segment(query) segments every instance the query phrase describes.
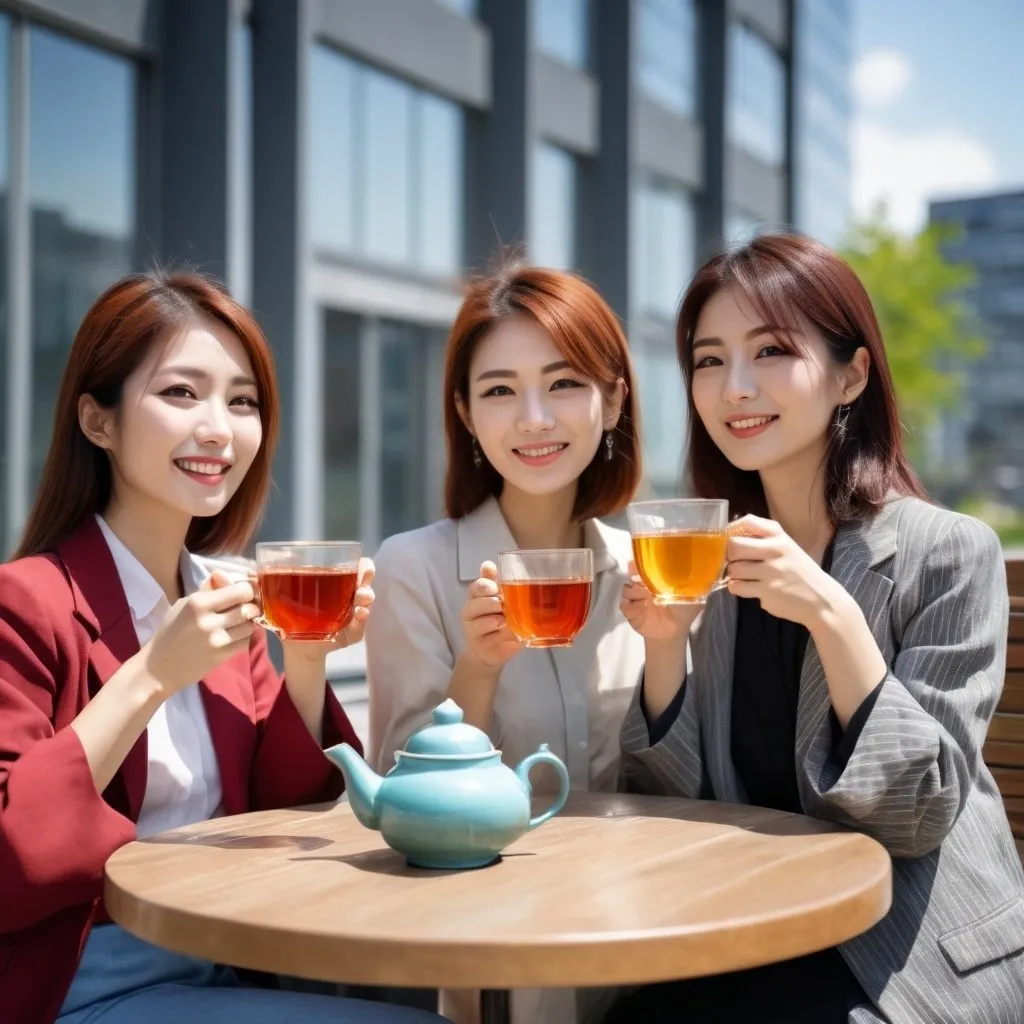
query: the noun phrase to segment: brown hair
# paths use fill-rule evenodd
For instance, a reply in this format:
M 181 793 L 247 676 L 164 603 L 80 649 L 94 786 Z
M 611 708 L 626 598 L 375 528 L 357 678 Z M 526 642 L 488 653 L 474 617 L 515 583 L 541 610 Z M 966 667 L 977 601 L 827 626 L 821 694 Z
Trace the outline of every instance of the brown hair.
M 194 518 L 187 533 L 187 547 L 200 554 L 241 548 L 256 529 L 266 501 L 279 421 L 279 399 L 271 350 L 253 316 L 213 281 L 196 273 L 151 273 L 129 275 L 109 287 L 87 312 L 74 339 L 61 382 L 55 410 L 52 438 L 33 506 L 15 558 L 50 550 L 77 528 L 90 514 L 102 513 L 111 499 L 112 477 L 108 454 L 88 440 L 80 428 L 78 407 L 81 396 L 89 394 L 105 409 L 118 406 L 125 381 L 147 358 L 155 344 L 204 316 L 219 322 L 234 333 L 246 349 L 256 379 L 263 439 L 252 465 L 227 506 L 215 516 Z
M 528 316 L 544 329 L 575 371 L 599 383 L 610 392 L 621 378 L 628 389 L 614 433 L 613 458 L 606 462 L 603 446 L 579 477 L 573 515 L 577 520 L 617 513 L 631 499 L 639 483 L 641 471 L 639 427 L 631 362 L 627 343 L 615 314 L 592 286 L 576 275 L 554 270 L 513 264 L 498 273 L 472 282 L 448 337 L 445 361 L 444 408 L 448 461 L 445 490 L 447 516 L 457 519 L 470 514 L 489 497 L 500 495 L 504 479 L 485 458 L 479 469 L 473 462 L 473 438 L 458 412 L 457 397 L 468 400 L 470 363 L 478 342 L 497 324 L 514 313 Z
M 834 362 L 847 366 L 858 349 L 866 346 L 871 360 L 866 388 L 850 406 L 845 430 L 830 433 L 824 489 L 832 524 L 867 519 L 883 505 L 889 491 L 921 497 L 926 495 L 907 457 L 903 443 L 894 388 L 877 319 L 868 294 L 852 268 L 833 251 L 804 235 L 775 233 L 759 235 L 749 243 L 714 256 L 701 267 L 685 292 L 677 323 L 677 353 L 686 382 L 690 428 L 687 468 L 697 496 L 729 499 L 731 513 L 767 515 L 766 499 L 758 472 L 737 469 L 715 445 L 695 410 L 692 391 L 694 331 L 704 305 L 719 289 L 735 287 L 769 323 L 790 330 L 799 330 L 797 314 L 801 314 L 822 334 Z

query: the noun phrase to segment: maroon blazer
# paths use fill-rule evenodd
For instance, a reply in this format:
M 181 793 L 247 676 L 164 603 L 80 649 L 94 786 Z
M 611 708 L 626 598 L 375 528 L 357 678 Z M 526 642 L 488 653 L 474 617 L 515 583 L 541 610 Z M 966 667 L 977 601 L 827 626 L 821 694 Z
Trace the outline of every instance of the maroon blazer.
M 147 734 L 141 736 L 102 795 L 96 790 L 78 735 L 68 726 L 102 684 L 139 649 L 133 619 L 112 557 L 96 521 L 91 518 L 52 552 L 0 565 L 0 979 L 0 1017 L 8 1024 L 52 1024 L 60 1010 L 93 920 L 107 920 L 101 905 L 105 861 L 116 849 L 136 838 L 135 827 L 147 784 Z M 228 814 L 330 800 L 341 794 L 344 780 L 310 735 L 268 657 L 265 636 L 258 630 L 247 652 L 236 655 L 208 674 L 199 684 L 221 775 L 223 809 Z M 328 687 L 323 726 L 324 746 L 344 741 L 362 749 L 352 726 Z

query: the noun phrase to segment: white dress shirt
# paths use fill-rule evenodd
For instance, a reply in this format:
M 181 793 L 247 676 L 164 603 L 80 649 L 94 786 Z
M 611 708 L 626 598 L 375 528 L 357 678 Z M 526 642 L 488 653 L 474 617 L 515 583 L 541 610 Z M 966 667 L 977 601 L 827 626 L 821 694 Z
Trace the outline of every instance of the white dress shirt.
M 147 727 L 148 769 L 145 793 L 137 824 L 137 834 L 140 838 L 214 817 L 222 813 L 220 775 L 199 685 L 189 685 L 175 693 L 158 708 Z M 170 610 L 170 605 L 161 587 L 98 515 L 97 520 L 112 555 L 132 616 L 140 647 L 150 640 Z M 184 548 L 180 560 L 181 581 L 185 594 L 193 593 L 203 582 L 205 574 Z

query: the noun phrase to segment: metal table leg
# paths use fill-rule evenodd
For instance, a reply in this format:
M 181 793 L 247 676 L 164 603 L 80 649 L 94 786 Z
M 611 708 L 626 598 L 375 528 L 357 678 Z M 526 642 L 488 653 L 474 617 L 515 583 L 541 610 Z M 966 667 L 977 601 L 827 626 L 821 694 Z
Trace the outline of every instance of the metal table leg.
M 508 990 L 482 990 L 480 999 L 481 1019 L 481 1024 L 511 1024 L 510 1003 L 510 994 Z

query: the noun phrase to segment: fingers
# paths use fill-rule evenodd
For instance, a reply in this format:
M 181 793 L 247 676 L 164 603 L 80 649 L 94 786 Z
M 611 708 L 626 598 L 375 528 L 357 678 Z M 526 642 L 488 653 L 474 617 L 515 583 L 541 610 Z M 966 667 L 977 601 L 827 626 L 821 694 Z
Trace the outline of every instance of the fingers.
M 217 628 L 210 633 L 210 644 L 216 649 L 223 651 L 230 648 L 232 653 L 236 653 L 235 648 L 240 650 L 248 646 L 249 640 L 253 633 L 254 627 L 252 621 L 245 621 L 226 628 Z
M 755 560 L 763 560 L 779 551 L 778 537 L 772 536 L 731 536 L 727 541 L 726 552 L 726 560 L 730 563 L 746 559 Z
M 222 582 L 215 581 L 213 578 L 221 574 L 214 572 L 196 593 L 185 599 L 195 604 L 197 610 L 207 612 L 223 612 L 233 607 L 254 602 L 256 597 L 252 584 L 247 580 L 232 583 L 227 581 L 225 577 L 221 576 Z
M 372 560 L 367 557 L 360 557 L 357 576 L 358 585 L 359 589 L 370 588 L 375 576 L 375 566 Z
M 204 580 L 199 589 L 203 591 L 220 589 L 231 585 L 232 581 L 225 573 L 218 569 L 215 570 Z
M 769 537 L 778 536 L 782 531 L 778 523 L 772 520 L 748 514 L 731 522 L 727 527 L 727 533 L 732 537 Z
M 356 591 L 354 597 L 354 606 L 356 610 L 361 609 L 368 609 L 375 599 L 375 592 L 369 585 L 362 585 Z
M 480 577 L 488 580 L 497 581 L 498 577 L 496 564 L 491 561 L 484 561 L 480 567 Z

